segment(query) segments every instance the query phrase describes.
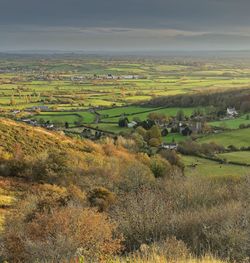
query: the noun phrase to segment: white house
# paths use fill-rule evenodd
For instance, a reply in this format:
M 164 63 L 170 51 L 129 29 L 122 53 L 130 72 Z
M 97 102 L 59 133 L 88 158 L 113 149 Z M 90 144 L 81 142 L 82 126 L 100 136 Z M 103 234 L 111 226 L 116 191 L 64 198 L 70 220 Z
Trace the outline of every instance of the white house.
M 235 117 L 239 114 L 238 113 L 235 108 L 227 108 L 227 115 L 230 117 Z
M 128 124 L 128 128 L 134 128 L 137 124 L 137 122 L 133 121 L 129 123 Z
M 177 150 L 178 146 L 178 144 L 173 142 L 171 143 L 163 143 L 161 144 L 161 148 L 165 149 L 176 150 Z

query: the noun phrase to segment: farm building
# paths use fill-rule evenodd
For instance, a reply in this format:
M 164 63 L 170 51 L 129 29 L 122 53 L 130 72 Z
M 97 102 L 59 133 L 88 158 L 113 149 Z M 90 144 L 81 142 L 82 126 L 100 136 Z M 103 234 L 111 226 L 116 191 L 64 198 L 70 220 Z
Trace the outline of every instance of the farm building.
M 234 107 L 232 108 L 227 108 L 227 113 L 228 117 L 234 117 L 238 116 L 238 113 Z
M 128 129 L 129 128 L 134 128 L 137 124 L 137 122 L 133 121 L 127 124 Z
M 178 146 L 178 144 L 174 142 L 170 143 L 162 143 L 160 147 L 160 148 L 164 149 L 177 150 Z

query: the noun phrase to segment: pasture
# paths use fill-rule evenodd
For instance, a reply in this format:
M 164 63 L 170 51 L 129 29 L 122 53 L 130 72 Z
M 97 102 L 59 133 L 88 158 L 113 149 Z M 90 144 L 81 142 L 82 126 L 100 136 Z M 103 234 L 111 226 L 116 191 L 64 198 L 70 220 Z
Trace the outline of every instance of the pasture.
M 67 122 L 72 125 L 76 125 L 76 123 L 80 121 L 83 123 L 88 124 L 94 122 L 95 118 L 94 114 L 91 113 L 87 111 L 77 111 L 67 112 L 61 111 L 63 112 L 57 111 L 53 111 L 55 112 L 42 112 L 33 116 L 34 119 L 39 120 L 48 121 L 52 123 L 60 123 L 65 124 L 63 123 Z
M 208 143 L 213 142 L 217 144 L 222 145 L 225 147 L 232 145 L 239 148 L 242 147 L 246 147 L 250 146 L 250 130 L 249 128 L 247 129 L 240 129 L 229 131 L 223 132 L 216 134 L 211 134 L 198 139 L 197 142 L 202 143 Z
M 218 158 L 219 157 L 226 160 L 226 161 L 242 163 L 245 163 L 250 165 L 250 151 L 239 151 L 235 152 L 232 152 L 220 154 L 218 154 Z
M 172 108 L 174 107 L 168 108 L 154 108 L 136 107 L 133 106 L 129 107 L 124 107 L 115 109 L 108 111 L 110 110 L 99 111 L 100 115 L 101 113 L 101 118 L 103 122 L 118 122 L 119 119 L 121 115 L 128 117 L 129 121 L 131 121 L 135 118 L 142 120 L 142 121 L 147 119 L 148 115 L 152 112 L 160 113 L 164 114 L 168 117 L 172 117 L 176 115 L 179 110 L 182 110 L 186 116 L 190 116 L 193 112 L 195 108 Z
M 250 125 L 250 119 L 248 114 L 245 114 L 238 118 L 226 120 L 217 121 L 213 122 L 209 122 L 209 124 L 210 126 L 226 128 L 227 129 L 238 129 L 241 124 Z
M 250 167 L 246 167 L 242 166 L 225 164 L 221 164 L 217 162 L 201 158 L 190 156 L 183 156 L 182 154 L 181 158 L 185 165 L 185 174 L 189 176 L 196 175 L 200 176 L 219 177 L 231 177 L 237 179 L 238 176 L 250 175 Z

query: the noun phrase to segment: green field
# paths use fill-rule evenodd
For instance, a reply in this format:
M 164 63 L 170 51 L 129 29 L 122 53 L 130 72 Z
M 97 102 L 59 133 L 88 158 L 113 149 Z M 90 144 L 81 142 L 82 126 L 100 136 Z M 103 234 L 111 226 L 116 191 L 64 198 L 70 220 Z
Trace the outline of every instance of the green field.
M 217 134 L 213 134 L 206 136 L 203 137 L 197 140 L 197 142 L 201 143 L 205 143 L 214 142 L 225 147 L 227 147 L 231 145 L 233 145 L 236 147 L 246 147 L 250 146 L 250 130 L 249 128 L 247 129 L 240 129 L 231 131 L 227 131 L 222 133 Z
M 41 112 L 41 113 L 34 116 L 33 118 L 37 120 L 41 120 L 41 119 L 45 121 L 49 121 L 52 123 L 60 122 L 63 123 L 68 122 L 69 124 L 73 124 L 78 121 L 82 119 L 84 124 L 85 123 L 88 124 L 94 122 L 95 118 L 94 114 L 91 113 L 86 111 L 78 111 L 74 112 Z
M 198 63 L 194 60 L 187 59 L 183 60 L 173 59 L 160 59 L 122 58 L 108 59 L 96 58 L 92 59 L 82 56 L 76 58 L 44 59 L 35 58 L 15 59 L 16 60 L 2 59 L 0 62 L 0 68 L 9 70 L 0 74 L 0 107 L 4 109 L 24 109 L 32 105 L 47 105 L 52 109 L 62 110 L 93 107 L 100 106 L 110 107 L 114 105 L 119 106 L 124 106 L 139 102 L 146 101 L 156 97 L 195 93 L 205 91 L 210 92 L 220 90 L 228 90 L 245 88 L 249 87 L 250 82 L 249 61 L 237 61 L 230 60 L 217 62 L 212 60 L 203 60 Z M 107 78 L 108 74 L 112 74 L 113 78 Z
M 103 123 L 99 123 L 97 124 L 92 124 L 91 127 L 100 129 L 100 130 L 116 133 L 118 134 L 122 132 L 129 133 L 133 130 L 128 128 L 119 127 L 118 124 L 109 124 Z
M 250 167 L 247 167 L 235 165 L 223 164 L 205 159 L 191 156 L 180 156 L 183 161 L 186 167 L 185 168 L 185 174 L 189 176 L 193 175 L 208 176 L 223 176 L 221 177 L 230 176 L 235 177 L 243 175 L 249 175 L 250 173 Z M 196 167 L 191 167 L 192 164 L 196 164 Z
M 247 119 L 248 114 L 246 114 L 238 118 L 227 120 L 213 122 L 209 122 L 209 125 L 217 127 L 221 127 L 231 129 L 238 129 L 240 124 L 250 125 L 250 121 L 248 117 Z
M 218 158 L 219 157 L 228 161 L 233 162 L 243 163 L 250 164 L 250 151 L 238 151 L 236 152 L 232 152 L 228 153 L 218 154 Z
M 174 140 L 176 143 L 187 140 L 189 138 L 178 133 L 169 133 L 167 136 L 163 137 L 162 138 L 162 142 L 170 143 Z
M 118 127 L 118 122 L 121 116 L 127 116 L 130 122 L 136 117 L 142 120 L 142 121 L 147 119 L 149 114 L 152 112 L 163 113 L 167 116 L 175 116 L 179 110 L 183 111 L 185 115 L 190 116 L 195 108 L 155 108 L 136 106 L 128 106 L 126 107 L 119 107 L 97 111 L 100 115 L 100 123 L 93 125 L 96 125 L 104 130 L 115 132 L 127 131 L 132 130 Z M 74 126 L 76 122 L 82 119 L 82 123 L 87 124 L 93 124 L 96 118 L 95 114 L 87 111 L 54 111 L 52 112 L 41 112 L 33 116 L 33 119 L 46 121 L 50 121 L 52 123 L 63 123 L 68 122 L 72 126 Z M 176 140 L 179 141 L 178 135 Z M 167 141 L 170 140 L 168 136 Z
M 155 110 L 158 108 L 143 107 L 137 106 L 127 106 L 125 107 L 120 107 L 107 109 L 101 110 L 96 111 L 102 116 L 107 116 L 109 118 L 115 116 L 119 116 L 123 114 L 129 115 L 132 114 L 141 113 L 139 112 Z
M 176 115 L 179 110 L 182 110 L 186 116 L 190 116 L 193 112 L 195 108 L 150 108 L 138 107 L 130 106 L 132 107 L 121 108 L 121 109 L 117 108 L 117 112 L 116 109 L 115 109 L 108 111 L 109 110 L 100 111 L 101 117 L 105 114 L 104 112 L 110 116 L 108 117 L 102 117 L 102 122 L 118 122 L 120 115 L 125 114 L 128 118 L 130 122 L 134 119 L 132 118 L 138 118 L 143 121 L 147 119 L 149 114 L 152 112 L 160 113 L 164 114 L 169 117 L 173 116 L 177 116 Z

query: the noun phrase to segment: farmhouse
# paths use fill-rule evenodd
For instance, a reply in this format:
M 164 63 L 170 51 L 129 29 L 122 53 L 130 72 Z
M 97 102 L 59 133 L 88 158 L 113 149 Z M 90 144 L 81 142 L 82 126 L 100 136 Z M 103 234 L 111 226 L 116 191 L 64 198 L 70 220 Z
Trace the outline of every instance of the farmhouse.
M 137 124 L 137 122 L 133 121 L 127 124 L 128 129 L 129 128 L 134 128 Z
M 162 143 L 160 147 L 160 148 L 164 149 L 177 150 L 178 146 L 178 144 L 174 142 L 170 143 Z
M 232 108 L 228 107 L 230 108 L 227 108 L 227 113 L 228 117 L 233 117 L 231 118 L 238 116 L 238 113 L 234 107 Z

